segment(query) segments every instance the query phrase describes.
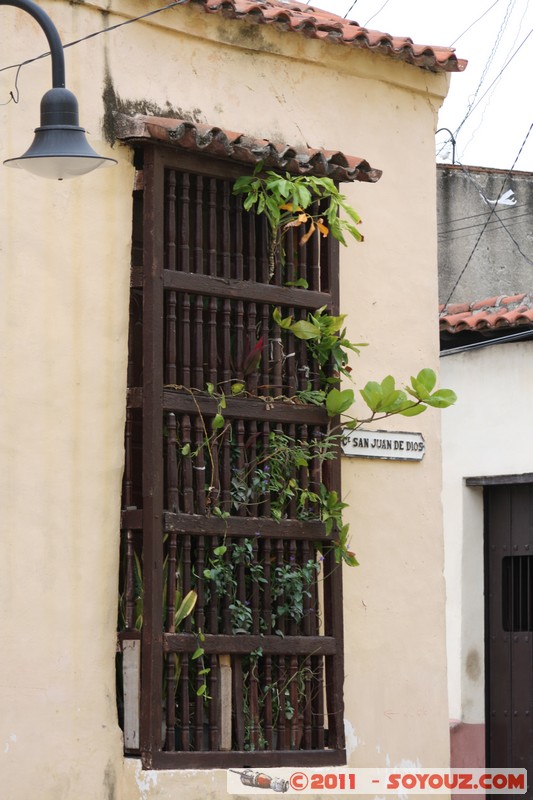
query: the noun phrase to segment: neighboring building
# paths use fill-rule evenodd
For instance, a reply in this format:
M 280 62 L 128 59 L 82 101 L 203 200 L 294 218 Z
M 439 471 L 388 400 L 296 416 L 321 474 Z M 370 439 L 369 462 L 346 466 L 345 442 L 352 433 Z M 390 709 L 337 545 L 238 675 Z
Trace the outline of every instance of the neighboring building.
M 203 572 L 213 536 L 233 544 L 258 531 L 263 569 L 294 562 L 303 570 L 324 533 L 313 521 L 285 520 L 278 526 L 245 513 L 225 520 L 208 514 L 203 475 L 221 474 L 222 504 L 228 504 L 237 455 L 271 432 L 324 430 L 321 409 L 282 410 L 261 400 L 229 399 L 225 415 L 235 421 L 235 440 L 223 439 L 220 462 L 199 463 L 204 420 L 216 417 L 214 402 L 194 392 L 204 382 L 226 382 L 241 373 L 263 395 L 243 365 L 245 336 L 264 335 L 261 383 L 295 385 L 297 377 L 270 322 L 272 307 L 315 309 L 326 303 L 349 314 L 349 338 L 372 343 L 353 364 L 358 385 L 392 372 L 402 380 L 439 359 L 432 313 L 437 297 L 434 141 L 437 112 L 448 90 L 448 74 L 465 68 L 450 49 L 419 46 L 301 4 L 278 2 L 185 3 L 124 27 L 112 27 L 159 8 L 148 5 L 48 2 L 43 3 L 67 44 L 67 84 L 79 98 L 81 119 L 96 149 L 117 159 L 119 165 L 72 182 L 52 183 L 6 169 L 1 180 L 0 438 L 3 578 L 0 584 L 2 792 L 11 800 L 74 798 L 136 800 L 175 796 L 188 800 L 226 795 L 226 767 L 247 765 L 446 766 L 449 760 L 439 414 L 389 422 L 389 428 L 423 432 L 427 452 L 420 462 L 344 459 L 341 480 L 360 568 L 326 575 L 302 600 L 309 625 L 294 616 L 277 637 L 266 609 L 246 608 L 243 572 L 236 571 L 242 635 L 227 621 L 225 599 L 199 598 L 195 628 L 161 630 L 163 591 L 167 621 L 178 599 L 172 576 L 179 573 L 183 593 Z M 310 290 L 286 287 L 277 274 L 271 284 L 258 255 L 263 230 L 231 200 L 232 182 L 263 159 L 270 168 L 334 177 L 364 218 L 365 245 L 300 248 L 299 263 L 308 273 Z M 0 107 L 1 157 L 18 156 L 36 123 L 39 99 L 49 87 L 49 64 L 41 59 L 1 75 L 4 97 L 17 85 L 21 102 Z M 5 66 L 34 58 L 46 49 L 42 32 L 20 9 L 1 7 Z M 119 685 L 126 739 L 118 724 L 115 672 L 117 611 L 121 616 Z M 206 627 L 205 672 L 197 669 L 190 642 Z M 139 640 L 141 644 L 141 716 L 137 717 Z M 271 684 L 278 706 L 259 693 Z M 202 686 L 220 702 L 202 700 Z M 330 469 L 331 486 L 338 485 L 338 469 Z M 143 570 L 144 596 L 134 584 Z M 188 401 L 172 386 L 188 386 Z M 297 363 L 306 372 L 305 357 L 297 349 Z M 384 323 L 394 308 L 394 330 Z M 258 730 L 259 704 L 267 710 Z M 144 616 L 140 640 L 135 624 Z
M 533 230 L 530 223 L 533 206 L 533 173 L 444 164 L 438 164 L 437 169 L 437 206 L 439 249 L 439 303 L 470 303 L 494 296 L 512 296 L 528 289 L 533 265 Z
M 441 380 L 457 392 L 459 402 L 443 418 L 443 491 L 447 601 L 447 636 L 452 766 L 521 767 L 533 771 L 533 643 L 533 460 L 529 445 L 533 429 L 533 417 L 529 398 L 533 389 L 531 362 L 533 355 L 533 298 L 519 290 L 530 286 L 531 227 L 529 210 L 532 182 L 531 174 L 446 166 L 438 168 L 438 197 L 440 237 L 441 299 L 447 296 L 463 271 L 452 298 L 488 298 L 474 302 L 452 302 L 440 307 Z M 486 204 L 486 198 L 501 199 L 493 214 Z

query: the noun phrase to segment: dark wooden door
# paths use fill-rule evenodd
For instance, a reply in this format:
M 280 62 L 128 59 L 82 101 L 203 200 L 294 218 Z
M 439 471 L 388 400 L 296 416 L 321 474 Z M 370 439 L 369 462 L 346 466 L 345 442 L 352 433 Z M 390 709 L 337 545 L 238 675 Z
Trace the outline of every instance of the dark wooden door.
M 487 766 L 498 768 L 526 768 L 533 777 L 533 493 L 533 483 L 485 487 L 486 550 L 486 698 Z M 532 782 L 530 777 L 527 798 L 533 798 Z

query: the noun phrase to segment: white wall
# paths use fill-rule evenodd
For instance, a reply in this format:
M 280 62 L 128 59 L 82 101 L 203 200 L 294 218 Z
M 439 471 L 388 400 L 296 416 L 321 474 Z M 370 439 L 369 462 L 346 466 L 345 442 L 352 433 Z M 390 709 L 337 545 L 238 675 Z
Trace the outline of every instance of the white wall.
M 533 453 L 531 447 L 531 432 L 533 428 L 533 341 L 489 346 L 440 358 L 442 384 L 455 389 L 459 401 L 442 416 L 443 455 L 443 494 L 445 541 L 445 568 L 447 599 L 447 632 L 450 717 L 469 723 L 482 723 L 484 718 L 484 618 L 483 577 L 483 498 L 482 487 L 465 487 L 464 478 L 533 472 Z

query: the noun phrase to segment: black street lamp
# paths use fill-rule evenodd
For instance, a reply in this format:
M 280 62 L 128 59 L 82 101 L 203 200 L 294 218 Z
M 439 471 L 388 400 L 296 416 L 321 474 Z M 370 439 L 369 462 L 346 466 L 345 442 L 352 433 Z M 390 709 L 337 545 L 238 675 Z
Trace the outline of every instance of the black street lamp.
M 22 156 L 4 161 L 5 166 L 21 168 L 41 177 L 61 180 L 82 175 L 101 167 L 116 164 L 116 160 L 98 155 L 89 144 L 85 135 L 85 130 L 79 126 L 78 103 L 74 94 L 65 88 L 65 66 L 63 49 L 57 29 L 48 15 L 32 0 L 0 0 L 0 5 L 9 5 L 26 11 L 39 23 L 47 38 L 51 55 L 53 88 L 46 92 L 40 103 L 41 125 L 35 129 L 35 136 L 32 144 Z

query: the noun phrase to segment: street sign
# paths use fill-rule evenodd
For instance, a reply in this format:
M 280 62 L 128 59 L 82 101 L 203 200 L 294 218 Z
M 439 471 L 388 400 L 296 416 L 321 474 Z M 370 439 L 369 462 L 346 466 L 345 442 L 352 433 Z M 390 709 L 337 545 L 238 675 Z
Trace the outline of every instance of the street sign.
M 384 459 L 418 461 L 422 460 L 425 453 L 425 442 L 421 433 L 382 431 L 374 431 L 360 429 L 353 431 L 345 430 L 342 447 L 344 456 L 353 457 L 380 458 Z

